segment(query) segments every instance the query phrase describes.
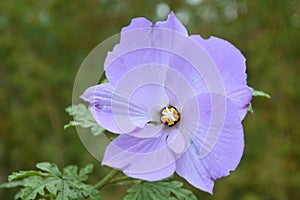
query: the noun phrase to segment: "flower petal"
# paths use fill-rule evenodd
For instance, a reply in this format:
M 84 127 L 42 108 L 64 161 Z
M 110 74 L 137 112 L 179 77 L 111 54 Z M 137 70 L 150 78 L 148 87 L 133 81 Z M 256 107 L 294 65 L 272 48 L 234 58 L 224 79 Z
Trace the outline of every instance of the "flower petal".
M 165 65 L 179 72 L 193 87 L 198 93 L 204 93 L 210 91 L 216 93 L 224 94 L 223 82 L 219 72 L 212 59 L 202 47 L 195 41 L 189 37 L 171 28 L 162 28 L 160 25 L 147 28 L 142 28 L 132 29 L 129 31 L 122 32 L 121 37 L 120 44 L 116 45 L 112 52 L 107 55 L 104 66 L 105 66 L 106 77 L 112 85 L 115 85 L 118 80 L 129 71 L 139 66 L 152 63 Z M 171 24 L 176 24 L 176 20 L 171 15 L 165 24 L 169 24 L 172 28 Z
M 132 174 L 135 178 L 138 174 L 141 179 L 152 181 L 166 178 L 169 174 L 175 172 L 171 170 L 173 170 L 175 162 L 175 158 L 172 152 L 168 147 L 166 141 L 166 137 L 172 132 L 170 128 L 169 130 L 163 130 L 160 137 L 143 139 L 139 138 L 132 137 L 127 135 L 121 135 L 108 145 L 102 163 L 104 165 L 120 169 L 129 175 Z M 170 172 L 165 174 L 160 172 L 165 171 L 165 170 Z M 153 177 L 149 177 L 149 174 L 153 174 Z
M 199 35 L 192 35 L 190 37 L 199 43 L 207 52 L 211 57 L 215 63 L 219 70 L 223 80 L 226 94 L 232 102 L 238 109 L 241 121 L 245 117 L 247 110 L 249 104 L 252 98 L 252 90 L 249 86 L 248 88 L 246 80 L 247 78 L 246 69 L 246 59 L 238 49 L 233 45 L 227 41 L 219 38 L 213 37 L 208 38 L 210 39 L 204 39 Z
M 213 187 L 214 185 L 214 181 L 210 178 L 210 174 L 208 170 L 205 166 L 203 162 L 199 159 L 196 157 L 198 156 L 195 150 L 194 150 L 191 145 L 184 154 L 177 160 L 176 165 L 176 173 L 180 176 L 187 180 L 189 183 L 198 188 L 204 191 L 208 192 L 212 194 Z
M 171 135 L 170 133 L 168 139 L 167 137 L 167 142 L 169 149 L 173 151 L 173 152 L 177 154 L 182 154 L 180 153 L 184 152 L 186 145 L 185 139 L 183 135 L 178 129 L 174 128 L 174 130 Z
M 181 33 L 185 35 L 188 35 L 188 33 L 186 29 L 182 23 L 178 20 L 173 12 L 171 12 L 168 16 L 167 20 L 165 21 L 160 21 L 154 24 L 156 25 L 153 26 L 157 27 L 170 29 Z
M 143 17 L 139 17 L 132 19 L 129 25 L 123 28 L 122 27 L 121 33 L 127 31 L 134 29 L 143 28 L 148 28 L 152 26 L 152 22 L 147 19 Z
M 199 129 L 194 139 L 191 143 L 185 154 L 178 159 L 176 172 L 187 180 L 193 185 L 205 191 L 212 193 L 213 181 L 218 178 L 229 175 L 230 170 L 234 170 L 237 166 L 242 156 L 244 147 L 243 128 L 236 108 L 228 98 L 215 94 L 209 94 L 207 95 L 198 95 L 197 97 L 199 105 L 200 114 Z M 187 102 L 186 106 L 191 105 Z
M 152 121 L 152 108 L 158 105 L 161 106 L 168 105 L 169 101 L 168 97 L 165 91 L 164 86 L 165 79 L 168 68 L 162 65 L 152 64 L 145 64 L 132 69 L 122 76 L 115 85 L 115 89 L 118 95 L 122 96 L 126 100 L 123 102 L 135 102 L 141 109 L 146 111 L 147 119 L 146 123 Z M 122 105 L 124 110 L 129 112 L 129 116 L 136 116 L 131 113 L 130 107 L 126 108 L 126 103 Z M 116 115 L 116 121 L 122 122 L 124 116 L 120 115 Z M 140 125 L 136 123 L 137 126 L 142 127 L 145 125 L 145 121 L 142 120 Z M 118 101 L 116 105 L 112 101 L 112 108 L 119 107 Z M 126 127 L 126 124 L 118 124 L 122 127 Z M 133 119 L 133 121 L 137 121 Z
M 216 117 L 216 124 L 212 119 L 215 117 L 212 115 L 218 115 L 218 112 L 213 112 L 209 113 L 208 109 L 205 110 L 204 107 L 207 107 L 208 103 L 203 96 L 201 98 L 199 95 L 199 100 L 201 99 L 202 104 L 207 104 L 200 106 L 200 111 L 202 107 L 203 111 L 201 111 L 202 117 L 199 118 L 203 123 L 202 130 L 199 134 L 203 133 L 202 136 L 198 136 L 202 138 L 202 142 L 201 146 L 198 146 L 200 152 L 200 156 L 208 169 L 210 173 L 212 179 L 216 179 L 225 176 L 229 175 L 229 172 L 237 167 L 240 161 L 243 154 L 244 148 L 244 141 L 243 128 L 236 108 L 227 97 L 226 102 L 226 108 L 225 115 L 223 119 L 219 116 Z M 221 125 L 221 118 L 223 122 L 221 133 L 219 134 L 214 133 Z M 216 99 L 217 101 L 223 97 L 217 95 L 213 95 L 212 99 Z M 220 110 L 221 103 L 220 105 L 215 105 L 215 110 Z M 195 140 L 195 146 L 197 147 L 199 140 Z M 214 142 L 216 134 L 218 137 L 216 143 Z M 213 148 L 210 147 L 214 144 Z M 210 114 L 210 120 L 209 119 Z
M 176 167 L 176 163 L 174 162 L 168 166 L 156 171 L 147 173 L 132 173 L 124 171 L 125 174 L 130 177 L 143 180 L 150 181 L 158 181 L 169 177 L 173 175 L 175 171 Z
M 114 88 L 108 83 L 89 87 L 81 96 L 82 99 L 90 103 L 90 110 L 97 123 L 105 129 L 114 133 L 127 133 L 132 131 L 138 126 L 135 124 L 140 124 L 142 121 L 145 125 L 149 120 L 149 115 L 147 114 L 147 110 L 142 109 L 132 102 L 129 102 L 124 98 L 117 94 Z M 128 108 L 129 112 L 125 109 Z
M 185 104 L 183 106 L 181 113 L 181 119 L 180 119 L 178 128 L 182 135 L 184 135 L 185 141 L 186 143 L 185 148 L 188 148 L 193 140 L 194 140 L 196 134 L 199 129 L 200 125 L 200 110 L 198 101 L 197 97 L 194 97 L 185 102 Z
M 186 101 L 196 96 L 198 94 L 197 93 L 192 87 L 192 86 L 186 78 L 181 74 L 177 71 L 173 69 L 172 70 L 171 66 L 167 72 L 164 85 L 165 85 L 166 89 L 170 91 L 171 93 L 175 95 L 178 100 L 180 105 L 177 108 L 177 109 L 182 108 Z
M 143 49 L 139 49 L 143 47 L 143 46 L 138 45 L 135 47 L 132 40 L 137 38 L 135 38 L 139 36 L 133 38 L 129 38 L 119 45 L 119 47 L 124 50 L 122 52 L 118 52 L 119 50 L 118 48 L 108 55 L 105 61 L 105 73 L 108 80 L 112 85 L 115 85 L 121 77 L 131 70 L 137 67 L 153 63 L 156 64 L 167 64 L 169 58 L 160 52 L 162 51 L 158 49 L 149 49 L 147 48 Z M 139 31 L 133 31 L 132 36 L 133 34 L 146 31 L 141 30 Z M 144 36 L 140 36 L 140 40 L 148 40 Z M 132 34 L 127 33 L 126 36 L 131 37 Z M 130 44 L 125 44 L 128 42 Z
M 128 88 L 128 91 L 131 91 L 130 97 L 130 101 L 134 102 L 138 102 L 140 106 L 144 108 L 150 113 L 150 112 L 153 108 L 154 107 L 158 107 L 155 109 L 160 110 L 169 103 L 169 98 L 162 83 L 158 83 L 162 81 L 158 80 L 156 83 L 155 80 L 151 80 L 147 79 L 151 82 L 145 82 L 148 80 L 146 79 L 143 79 L 143 76 L 150 76 L 150 75 L 147 71 L 143 70 L 143 72 L 138 74 L 136 74 L 137 79 L 141 79 L 142 81 L 140 82 L 136 81 L 132 81 L 130 82 L 134 82 L 132 88 Z M 159 69 L 158 67 L 156 71 L 160 71 L 162 75 L 163 74 L 163 70 L 164 69 L 160 70 Z M 149 68 L 147 70 L 151 71 L 153 72 L 154 71 Z M 155 79 L 158 77 L 152 77 Z M 140 84 L 139 86 L 134 84 Z M 131 86 L 127 85 L 125 86 L 129 87 Z M 143 82 L 145 83 L 140 83 Z
M 161 132 L 165 125 L 161 123 L 157 125 L 155 125 L 150 123 L 145 126 L 146 127 L 141 128 L 137 128 L 128 134 L 129 135 L 138 138 L 145 138 L 160 137 L 162 132 Z

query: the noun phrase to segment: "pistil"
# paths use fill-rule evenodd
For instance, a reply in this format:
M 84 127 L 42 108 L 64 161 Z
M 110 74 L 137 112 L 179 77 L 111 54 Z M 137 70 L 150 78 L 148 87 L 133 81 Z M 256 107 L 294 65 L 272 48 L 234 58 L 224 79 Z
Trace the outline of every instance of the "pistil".
M 172 106 L 168 106 L 164 108 L 163 108 L 161 112 L 162 115 L 161 120 L 164 123 L 170 127 L 175 125 L 180 119 L 180 115 L 176 108 Z

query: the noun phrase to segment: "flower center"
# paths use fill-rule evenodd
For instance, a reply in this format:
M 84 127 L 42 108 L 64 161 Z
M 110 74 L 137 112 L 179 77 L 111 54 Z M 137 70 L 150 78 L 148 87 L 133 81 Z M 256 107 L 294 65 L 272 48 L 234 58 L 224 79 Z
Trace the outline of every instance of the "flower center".
M 180 119 L 180 115 L 176 108 L 172 106 L 168 106 L 164 108 L 163 108 L 161 112 L 161 113 L 162 114 L 161 121 L 170 127 L 176 124 Z

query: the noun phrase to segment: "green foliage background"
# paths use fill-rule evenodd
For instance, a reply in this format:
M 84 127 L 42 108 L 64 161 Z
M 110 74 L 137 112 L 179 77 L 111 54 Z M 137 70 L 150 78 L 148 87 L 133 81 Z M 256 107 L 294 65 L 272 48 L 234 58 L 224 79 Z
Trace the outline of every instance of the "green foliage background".
M 248 83 L 254 88 L 263 90 L 271 94 L 272 100 L 256 97 L 253 102 L 254 114 L 249 114 L 244 121 L 246 146 L 244 156 L 237 170 L 228 177 L 216 181 L 214 196 L 192 189 L 199 199 L 244 199 L 248 200 L 265 199 L 297 199 L 300 194 L 300 119 L 300 56 L 300 2 L 296 0 L 265 0 L 261 1 L 245 0 L 241 1 L 233 0 L 155 0 L 151 1 L 131 0 L 84 0 L 68 0 L 64 1 L 56 0 L 1 0 L 0 6 L 0 183 L 5 182 L 12 171 L 35 169 L 35 162 L 46 161 L 55 162 L 61 167 L 71 164 L 85 165 L 90 162 L 94 163 L 96 169 L 91 181 L 94 183 L 107 172 L 107 169 L 100 168 L 97 161 L 89 155 L 76 134 L 75 129 L 63 130 L 63 125 L 70 120 L 64 109 L 71 104 L 72 85 L 77 71 L 84 58 L 97 44 L 120 31 L 121 27 L 127 25 L 133 17 L 144 16 L 154 21 L 164 19 L 162 8 L 167 5 L 185 22 L 190 34 L 201 34 L 204 38 L 213 35 L 229 40 L 239 48 L 247 58 Z M 104 189 L 104 199 L 119 199 L 125 192 L 126 187 Z M 0 199 L 12 199 L 14 190 L 0 190 Z

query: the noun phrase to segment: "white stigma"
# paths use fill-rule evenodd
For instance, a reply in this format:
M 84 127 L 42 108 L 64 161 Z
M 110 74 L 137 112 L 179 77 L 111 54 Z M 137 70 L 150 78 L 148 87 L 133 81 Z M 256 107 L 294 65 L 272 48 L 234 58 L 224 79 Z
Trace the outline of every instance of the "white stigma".
M 167 106 L 169 107 L 165 107 L 162 111 L 161 114 L 162 114 L 161 118 L 161 122 L 169 126 L 170 127 L 176 124 L 180 119 L 180 115 L 178 111 L 176 110 L 177 109 L 171 106 Z
M 170 110 L 167 106 L 166 109 L 162 111 L 162 115 L 163 114 L 162 118 L 174 121 L 177 121 L 175 116 L 175 112 L 176 112 L 174 108 L 170 108 Z

